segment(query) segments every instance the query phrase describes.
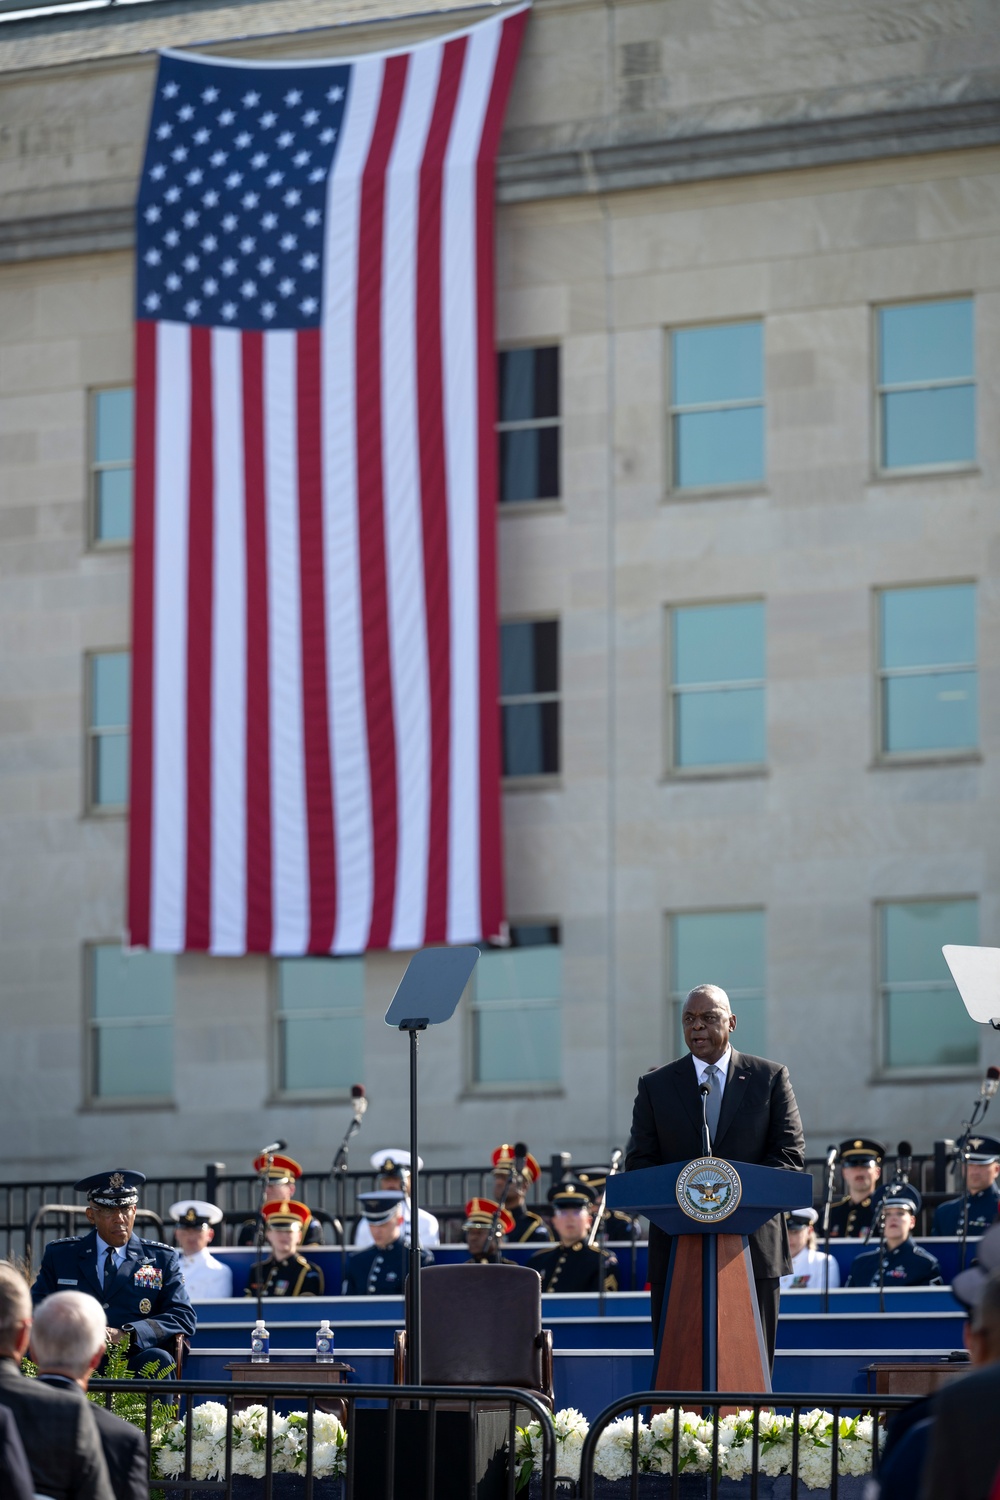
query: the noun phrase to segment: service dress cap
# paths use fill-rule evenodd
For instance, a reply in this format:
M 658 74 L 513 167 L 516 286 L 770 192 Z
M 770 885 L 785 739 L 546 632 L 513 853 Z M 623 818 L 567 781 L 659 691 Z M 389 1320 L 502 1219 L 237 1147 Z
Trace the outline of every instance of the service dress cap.
M 285 1181 L 297 1182 L 302 1175 L 303 1170 L 300 1164 L 291 1157 L 281 1154 L 262 1155 L 254 1159 L 253 1170 L 259 1175 L 264 1173 L 269 1181 Z
M 411 1157 L 409 1151 L 402 1148 L 385 1148 L 372 1154 L 370 1161 L 372 1167 L 382 1176 L 407 1175 L 411 1168 Z M 424 1166 L 423 1160 L 418 1157 L 418 1170 L 423 1170 Z
M 975 1136 L 969 1138 L 966 1144 L 966 1160 L 975 1164 L 988 1164 L 1000 1159 L 1000 1141 L 994 1138 L 985 1136 Z
M 786 1212 L 784 1216 L 789 1229 L 811 1227 L 817 1222 L 818 1214 L 813 1207 L 805 1207 Z
M 95 1174 L 80 1180 L 74 1185 L 76 1191 L 86 1193 L 89 1202 L 108 1207 L 128 1207 L 138 1205 L 138 1190 L 146 1181 L 145 1175 L 140 1172 L 118 1169 Z
M 495 1172 L 508 1172 L 515 1161 L 515 1148 L 509 1144 L 503 1144 L 492 1153 L 492 1164 Z M 529 1153 L 525 1153 L 520 1171 L 520 1175 L 531 1183 L 537 1182 L 541 1174 L 539 1165 L 535 1157 Z
M 312 1218 L 311 1211 L 306 1204 L 293 1200 L 286 1202 L 279 1201 L 264 1204 L 262 1209 L 265 1225 L 269 1228 L 290 1228 L 298 1225 L 304 1233 Z
M 894 1208 L 908 1209 L 915 1217 L 922 1207 L 922 1194 L 909 1183 L 894 1183 L 887 1188 L 883 1197 L 883 1205 L 886 1212 Z
M 395 1217 L 399 1209 L 406 1201 L 405 1194 L 399 1190 L 379 1189 L 357 1195 L 357 1201 L 364 1218 L 371 1224 L 385 1223 Z
M 595 1201 L 594 1191 L 588 1184 L 576 1179 L 565 1179 L 560 1183 L 555 1185 L 549 1190 L 548 1199 L 555 1210 L 578 1210 L 591 1207 Z
M 465 1219 L 463 1230 L 474 1228 L 489 1228 L 493 1221 L 497 1206 L 494 1201 L 480 1197 L 472 1197 L 465 1206 Z M 510 1234 L 514 1228 L 514 1220 L 506 1210 L 500 1209 L 498 1224 L 504 1234 Z
M 176 1202 L 169 1207 L 169 1216 L 177 1227 L 193 1229 L 220 1223 L 223 1217 L 223 1212 L 219 1207 L 204 1200 L 194 1199 L 184 1199 Z
M 880 1166 L 886 1154 L 886 1147 L 876 1140 L 860 1137 L 853 1137 L 840 1143 L 839 1150 L 841 1165 L 856 1166 L 872 1164 Z

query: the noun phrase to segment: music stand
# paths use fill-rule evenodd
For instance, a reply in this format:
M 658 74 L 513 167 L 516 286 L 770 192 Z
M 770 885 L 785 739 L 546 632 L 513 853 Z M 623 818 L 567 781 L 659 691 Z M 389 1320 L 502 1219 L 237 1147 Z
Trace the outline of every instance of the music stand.
M 479 949 L 469 946 L 420 950 L 410 961 L 385 1016 L 386 1024 L 410 1034 L 410 1268 L 408 1298 L 408 1320 L 409 1384 L 421 1384 L 420 1301 L 419 1176 L 417 1116 L 417 1040 L 419 1032 L 431 1025 L 443 1023 L 452 1017 L 480 955 Z

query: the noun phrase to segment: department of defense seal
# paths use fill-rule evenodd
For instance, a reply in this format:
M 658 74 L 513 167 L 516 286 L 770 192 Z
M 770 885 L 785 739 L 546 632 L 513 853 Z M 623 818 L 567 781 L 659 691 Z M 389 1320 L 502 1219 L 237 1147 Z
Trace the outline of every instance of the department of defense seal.
M 676 1197 L 679 1206 L 687 1216 L 701 1223 L 712 1223 L 727 1219 L 737 1207 L 742 1195 L 742 1185 L 738 1173 L 729 1162 L 713 1157 L 702 1157 L 692 1161 L 681 1171 L 676 1184 Z

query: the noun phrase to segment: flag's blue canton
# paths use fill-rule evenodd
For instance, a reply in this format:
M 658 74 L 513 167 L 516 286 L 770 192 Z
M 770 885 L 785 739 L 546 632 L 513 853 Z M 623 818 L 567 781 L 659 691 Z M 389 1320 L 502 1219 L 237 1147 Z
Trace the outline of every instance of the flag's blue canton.
M 161 58 L 137 210 L 137 316 L 141 318 L 246 329 L 301 329 L 319 325 L 322 307 L 322 264 L 327 180 L 338 143 L 350 79 L 350 66 L 266 68 L 210 65 L 165 56 Z

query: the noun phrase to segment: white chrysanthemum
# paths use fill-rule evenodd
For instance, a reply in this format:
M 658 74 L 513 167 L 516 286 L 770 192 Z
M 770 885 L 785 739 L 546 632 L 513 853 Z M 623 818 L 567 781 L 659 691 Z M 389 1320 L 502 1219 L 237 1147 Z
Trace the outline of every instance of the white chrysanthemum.
M 314 1444 L 313 1455 L 313 1477 L 340 1477 L 346 1470 L 346 1456 L 336 1443 L 324 1442 Z
M 600 1435 L 595 1452 L 595 1471 L 604 1477 L 611 1479 L 621 1478 L 631 1474 L 633 1466 L 633 1418 L 626 1416 L 608 1425 Z M 649 1472 L 656 1458 L 651 1429 L 640 1421 L 635 1430 L 635 1467 L 640 1472 Z
M 155 1471 L 158 1476 L 165 1477 L 178 1477 L 183 1474 L 185 1458 L 183 1452 L 171 1447 L 162 1447 L 155 1454 Z
M 752 1463 L 752 1445 L 740 1442 L 736 1442 L 729 1445 L 726 1451 L 724 1472 L 727 1477 L 737 1481 L 751 1473 Z
M 233 1454 L 232 1473 L 263 1479 L 266 1471 L 266 1455 L 263 1450 L 259 1451 L 242 1446 L 238 1449 L 234 1449 Z
M 314 1442 L 318 1445 L 341 1444 L 346 1434 L 343 1426 L 336 1416 L 328 1413 L 316 1412 L 313 1418 L 313 1426 Z

